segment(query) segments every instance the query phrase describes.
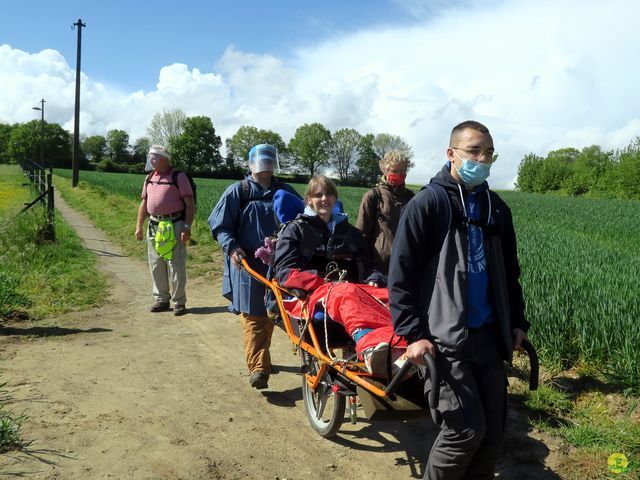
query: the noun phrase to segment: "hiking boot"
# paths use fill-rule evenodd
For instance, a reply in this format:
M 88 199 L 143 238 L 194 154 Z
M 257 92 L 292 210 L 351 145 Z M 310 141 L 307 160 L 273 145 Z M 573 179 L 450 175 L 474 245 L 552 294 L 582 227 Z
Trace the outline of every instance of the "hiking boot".
M 164 302 L 156 301 L 150 308 L 150 312 L 161 312 L 168 311 L 170 310 L 170 306 L 169 302 Z
M 180 305 L 176 304 L 174 307 L 173 312 L 174 310 L 174 316 L 181 316 L 187 313 L 186 306 L 184 305 Z
M 249 381 L 252 387 L 258 389 L 264 389 L 268 388 L 268 384 L 269 374 L 262 370 L 258 370 L 251 373 Z

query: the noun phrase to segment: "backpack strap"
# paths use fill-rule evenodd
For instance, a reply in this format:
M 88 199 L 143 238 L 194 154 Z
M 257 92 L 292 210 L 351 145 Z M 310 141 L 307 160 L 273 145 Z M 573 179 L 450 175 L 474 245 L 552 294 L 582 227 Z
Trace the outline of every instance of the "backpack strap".
M 262 200 L 271 200 L 275 192 L 283 188 L 284 183 L 276 177 L 273 177 L 272 183 L 273 189 L 272 187 L 271 195 L 266 197 L 261 196 L 253 198 L 251 196 L 251 190 L 249 182 L 246 178 L 241 181 L 241 190 L 239 210 L 242 213 L 247 204 L 253 201 Z
M 435 194 L 437 209 L 441 211 L 446 208 L 447 214 L 447 232 L 451 227 L 453 218 L 453 214 L 451 206 L 449 197 L 444 187 L 438 183 L 432 182 L 425 187 L 430 190 Z
M 375 202 L 375 209 L 378 217 L 381 213 L 380 206 L 382 199 L 380 190 L 378 186 L 376 186 L 371 189 Z
M 441 185 L 435 182 L 431 182 L 423 188 L 430 190 L 433 194 L 436 201 L 435 218 L 441 218 L 446 213 L 447 223 L 445 228 L 435 230 L 441 233 L 440 239 L 439 237 L 431 255 L 436 255 L 441 249 L 447 235 L 453 224 L 453 211 L 450 198 L 445 188 Z

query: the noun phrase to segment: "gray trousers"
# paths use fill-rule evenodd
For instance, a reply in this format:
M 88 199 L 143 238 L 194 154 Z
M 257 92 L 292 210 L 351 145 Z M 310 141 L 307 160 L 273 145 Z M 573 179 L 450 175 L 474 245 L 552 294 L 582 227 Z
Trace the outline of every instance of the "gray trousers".
M 436 361 L 441 380 L 439 408 L 443 419 L 440 431 L 432 447 L 423 480 L 476 480 L 493 479 L 495 467 L 501 453 L 506 417 L 506 393 L 507 383 L 503 361 L 499 345 L 499 333 L 496 325 L 487 325 L 477 329 L 470 329 L 467 341 L 459 355 L 455 358 L 437 354 Z M 428 379 L 425 385 L 425 393 L 430 392 L 431 385 Z
M 165 260 L 162 256 L 158 254 L 154 247 L 155 227 L 149 223 L 147 240 L 148 254 L 148 260 L 153 286 L 152 292 L 156 302 L 168 303 L 173 300 L 174 305 L 186 305 L 186 260 L 187 254 L 186 247 L 180 240 L 180 235 L 183 230 L 184 221 L 177 221 L 173 223 L 175 236 L 178 242 L 173 249 L 172 260 Z

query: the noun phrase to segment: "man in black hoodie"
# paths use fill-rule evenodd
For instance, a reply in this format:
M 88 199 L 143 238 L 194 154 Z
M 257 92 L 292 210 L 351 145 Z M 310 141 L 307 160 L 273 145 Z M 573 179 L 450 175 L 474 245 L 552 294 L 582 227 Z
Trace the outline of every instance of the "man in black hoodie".
M 525 318 L 515 234 L 510 210 L 495 192 L 489 190 L 486 180 L 496 157 L 492 138 L 486 126 L 474 121 L 466 121 L 453 128 L 447 153 L 448 163 L 405 208 L 393 245 L 389 277 L 390 305 L 396 333 L 407 338 L 407 356 L 412 363 L 424 366 L 423 355 L 428 353 L 434 356 L 441 379 L 439 410 L 442 416 L 441 430 L 433 445 L 423 479 L 492 479 L 501 448 L 506 416 L 506 380 L 504 361 L 511 361 L 514 348 L 519 350 L 529 325 Z M 427 379 L 425 393 L 432 388 Z

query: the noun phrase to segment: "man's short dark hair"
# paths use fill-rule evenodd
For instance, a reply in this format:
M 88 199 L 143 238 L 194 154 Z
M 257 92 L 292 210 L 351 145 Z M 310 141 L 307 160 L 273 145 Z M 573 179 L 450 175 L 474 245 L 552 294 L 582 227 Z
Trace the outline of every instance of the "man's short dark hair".
M 456 136 L 466 129 L 470 129 L 478 131 L 484 134 L 490 135 L 489 129 L 484 125 L 479 122 L 471 120 L 467 120 L 455 126 L 452 130 L 450 138 L 450 145 L 452 145 L 453 140 L 455 136 Z

